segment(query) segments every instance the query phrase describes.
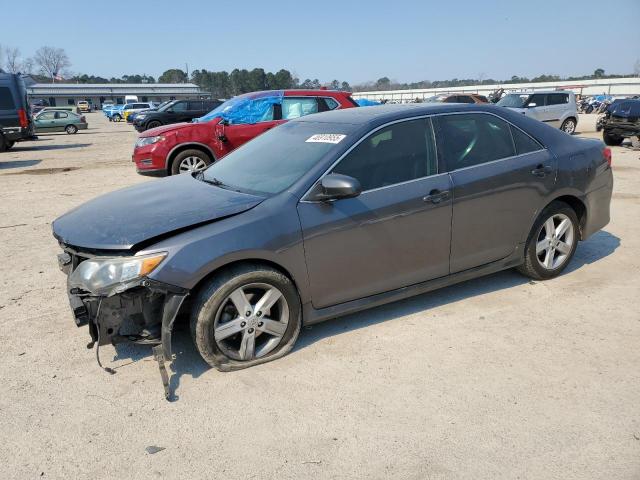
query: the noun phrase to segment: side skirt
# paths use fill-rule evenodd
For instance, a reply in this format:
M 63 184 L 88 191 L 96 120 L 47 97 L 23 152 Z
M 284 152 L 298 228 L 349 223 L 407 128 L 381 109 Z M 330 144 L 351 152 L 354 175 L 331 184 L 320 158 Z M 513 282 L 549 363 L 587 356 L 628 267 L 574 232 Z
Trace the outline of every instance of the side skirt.
M 487 275 L 518 266 L 523 262 L 523 254 L 524 244 L 519 244 L 511 255 L 501 260 L 443 277 L 438 278 L 390 291 L 316 310 L 310 302 L 303 305 L 303 325 L 311 325 L 337 317 L 408 298 L 479 277 Z

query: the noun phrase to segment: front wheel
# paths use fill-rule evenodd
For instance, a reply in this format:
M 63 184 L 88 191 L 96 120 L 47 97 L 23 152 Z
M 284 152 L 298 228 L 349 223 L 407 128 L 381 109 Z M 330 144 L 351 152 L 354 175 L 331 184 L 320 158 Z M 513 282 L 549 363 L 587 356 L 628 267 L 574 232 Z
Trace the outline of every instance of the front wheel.
M 211 158 L 207 154 L 200 150 L 190 149 L 179 153 L 172 162 L 171 167 L 171 174 L 174 175 L 186 173 L 191 173 L 200 171 L 206 168 L 211 162 Z
M 72 125 L 69 125 L 65 127 L 65 130 L 67 134 L 75 134 L 78 132 L 78 128 L 76 126 Z
M 576 123 L 575 119 L 571 118 L 568 118 L 563 122 L 561 126 L 561 130 L 562 130 L 568 134 L 571 135 L 575 132 L 576 127 Z
M 195 344 L 203 359 L 211 366 L 221 371 L 230 371 L 245 368 L 284 356 L 293 348 L 301 327 L 301 306 L 297 290 L 289 278 L 279 271 L 260 264 L 247 264 L 233 268 L 209 281 L 201 290 L 192 309 L 191 329 Z
M 161 122 L 157 121 L 152 121 L 148 122 L 146 129 L 151 129 L 156 128 L 162 125 Z
M 117 114 L 112 116 L 112 121 L 116 122 L 120 122 L 120 121 L 122 117 L 119 115 Z
M 524 254 L 524 263 L 517 269 L 524 275 L 537 280 L 551 279 L 559 275 L 568 265 L 576 250 L 579 237 L 578 220 L 575 211 L 568 205 L 562 202 L 555 201 L 545 208 L 540 215 L 534 225 L 527 241 Z

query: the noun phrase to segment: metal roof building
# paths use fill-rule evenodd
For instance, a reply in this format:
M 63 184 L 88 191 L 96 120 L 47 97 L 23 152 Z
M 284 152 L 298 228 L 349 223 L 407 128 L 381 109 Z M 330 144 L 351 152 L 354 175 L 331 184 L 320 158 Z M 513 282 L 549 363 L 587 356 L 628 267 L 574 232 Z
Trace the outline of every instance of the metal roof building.
M 99 107 L 106 99 L 118 104 L 124 103 L 125 96 L 130 95 L 137 96 L 139 101 L 143 102 L 152 101 L 160 102 L 168 100 L 188 98 L 209 98 L 210 94 L 202 92 L 197 85 L 189 83 L 173 84 L 158 83 L 148 84 L 76 84 L 54 83 L 35 83 L 27 87 L 27 91 L 31 99 L 44 99 L 52 106 L 74 105 L 78 100 L 85 100 Z

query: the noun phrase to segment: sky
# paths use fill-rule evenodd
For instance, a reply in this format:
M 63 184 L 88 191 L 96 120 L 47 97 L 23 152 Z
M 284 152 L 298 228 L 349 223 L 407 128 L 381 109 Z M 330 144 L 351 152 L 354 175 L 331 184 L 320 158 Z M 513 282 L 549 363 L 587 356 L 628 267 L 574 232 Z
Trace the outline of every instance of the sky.
M 601 67 L 608 73 L 633 73 L 636 61 L 640 60 L 640 0 L 508 1 L 503 0 L 429 1 L 379 0 L 328 2 L 316 1 L 202 0 L 66 1 L 34 0 L 27 2 L 0 0 L 0 12 L 9 13 L 10 21 L 0 21 L 0 45 L 19 48 L 24 56 L 30 56 L 42 45 L 64 48 L 72 63 L 71 71 L 109 77 L 127 74 L 147 74 L 156 77 L 169 68 L 220 70 L 261 67 L 270 72 L 286 67 L 302 80 L 318 78 L 321 82 L 344 79 L 353 85 L 386 77 L 399 82 L 460 78 L 510 79 L 512 75 L 532 77 L 541 74 L 586 75 Z

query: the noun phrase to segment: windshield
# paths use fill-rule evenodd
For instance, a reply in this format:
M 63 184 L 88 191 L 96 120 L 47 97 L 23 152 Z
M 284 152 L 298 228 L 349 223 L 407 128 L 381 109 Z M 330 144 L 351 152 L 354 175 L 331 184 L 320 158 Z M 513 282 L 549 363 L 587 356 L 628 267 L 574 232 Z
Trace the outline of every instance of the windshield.
M 158 111 L 162 111 L 163 112 L 167 110 L 169 108 L 177 102 L 175 101 L 168 101 L 170 102 L 166 102 L 163 106 L 162 104 L 158 109 Z
M 213 164 L 203 172 L 201 179 L 222 187 L 249 193 L 265 195 L 273 195 L 285 190 L 298 180 L 324 156 L 337 147 L 340 142 L 345 141 L 347 126 L 339 124 L 296 122 L 290 122 L 279 126 L 261 135 L 232 152 L 218 162 Z M 335 134 L 330 137 L 321 134 Z
M 228 100 L 223 103 L 202 117 L 192 120 L 196 123 L 203 122 L 207 122 L 219 117 L 225 120 L 230 124 L 250 124 L 273 119 L 273 105 L 282 103 L 282 99 L 284 95 L 284 91 L 265 91 L 263 92 L 255 92 L 249 95 L 241 95 Z
M 528 94 L 508 94 L 498 101 L 496 105 L 505 107 L 518 108 L 523 108 L 529 96 Z

